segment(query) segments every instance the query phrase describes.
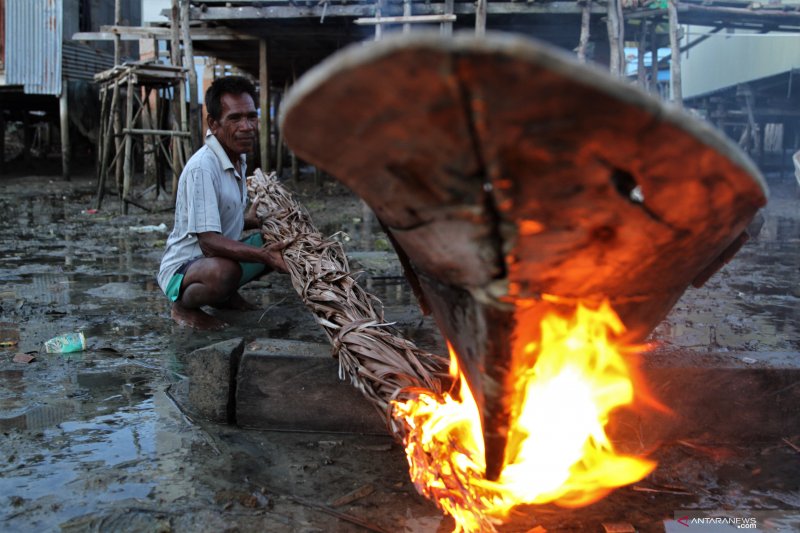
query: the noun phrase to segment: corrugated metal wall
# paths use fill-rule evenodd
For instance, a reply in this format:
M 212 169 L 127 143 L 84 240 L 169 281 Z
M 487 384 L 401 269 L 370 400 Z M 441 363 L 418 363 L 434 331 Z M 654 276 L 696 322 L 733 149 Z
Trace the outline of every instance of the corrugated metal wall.
M 5 0 L 6 14 L 6 38 L 5 42 L 6 68 L 6 83 L 10 85 L 23 85 L 25 93 L 60 95 L 62 80 L 62 0 Z

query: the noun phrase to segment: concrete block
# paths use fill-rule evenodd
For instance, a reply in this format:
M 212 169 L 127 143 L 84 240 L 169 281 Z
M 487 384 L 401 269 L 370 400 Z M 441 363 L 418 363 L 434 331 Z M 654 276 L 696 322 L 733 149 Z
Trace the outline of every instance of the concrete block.
M 220 423 L 236 423 L 235 400 L 236 377 L 244 347 L 244 340 L 240 337 L 201 348 L 179 357 L 184 373 L 188 378 L 187 405 L 183 406 L 193 415 Z
M 387 429 L 384 421 L 371 403 L 349 383 L 338 380 L 338 362 L 330 356 L 331 346 L 295 341 L 273 340 L 265 339 L 249 344 L 240 363 L 237 381 L 236 404 L 236 418 L 239 425 L 253 428 L 329 432 L 368 433 L 387 434 Z

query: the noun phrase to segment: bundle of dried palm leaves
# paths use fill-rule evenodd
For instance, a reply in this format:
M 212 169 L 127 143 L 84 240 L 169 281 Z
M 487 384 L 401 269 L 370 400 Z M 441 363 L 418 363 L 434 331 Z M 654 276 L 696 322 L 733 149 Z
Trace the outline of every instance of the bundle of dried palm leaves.
M 390 401 L 404 396 L 403 392 L 423 388 L 438 394 L 447 375 L 447 360 L 421 350 L 413 343 L 399 336 L 384 319 L 382 305 L 378 299 L 361 288 L 351 274 L 346 256 L 340 243 L 322 236 L 313 225 L 309 216 L 280 184 L 274 174 L 266 175 L 259 169 L 247 180 L 250 200 L 259 199 L 258 214 L 262 221 L 262 233 L 265 243 L 292 240 L 283 252 L 293 286 L 326 333 L 333 346 L 333 356 L 338 358 L 340 378 L 349 377 L 351 384 L 361 391 L 386 417 L 392 432 L 401 437 L 405 429 L 391 419 Z

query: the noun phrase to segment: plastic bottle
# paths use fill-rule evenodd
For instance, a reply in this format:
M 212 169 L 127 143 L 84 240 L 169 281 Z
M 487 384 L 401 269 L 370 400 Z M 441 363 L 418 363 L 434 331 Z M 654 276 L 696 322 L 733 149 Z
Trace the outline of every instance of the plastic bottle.
M 44 346 L 46 353 L 66 353 L 82 351 L 86 349 L 86 340 L 84 335 L 81 331 L 77 333 L 66 333 L 45 341 Z

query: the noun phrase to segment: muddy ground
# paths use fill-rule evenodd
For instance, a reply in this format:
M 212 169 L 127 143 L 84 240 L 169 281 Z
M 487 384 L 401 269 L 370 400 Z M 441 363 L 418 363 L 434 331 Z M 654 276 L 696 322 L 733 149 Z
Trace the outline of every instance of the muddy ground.
M 386 436 L 253 431 L 187 418 L 166 391 L 176 377 L 177 356 L 214 342 L 235 337 L 327 341 L 284 277 L 275 275 L 249 285 L 242 293 L 262 309 L 253 312 L 220 314 L 233 325 L 223 332 L 197 333 L 171 324 L 168 305 L 154 280 L 159 261 L 172 217 L 171 212 L 119 214 L 119 206 L 112 197 L 94 214 L 94 183 L 88 176 L 65 183 L 52 176 L 0 176 L 0 295 L 2 340 L 11 345 L 0 349 L 0 531 L 361 531 L 424 532 L 451 531 L 453 522 L 418 494 L 408 480 L 403 449 Z M 800 214 L 796 181 L 788 175 L 769 178 L 772 195 L 760 233 L 703 288 L 687 292 L 653 336 L 652 364 L 798 368 L 800 348 Z M 663 521 L 680 508 L 800 510 L 800 425 L 794 434 L 721 444 L 710 434 L 701 442 L 668 442 L 653 454 L 662 464 L 650 477 L 584 509 L 564 510 L 551 506 L 518 509 L 502 531 L 528 531 L 540 524 L 549 531 L 602 531 L 601 522 L 631 522 L 641 531 L 664 531 Z M 443 354 L 442 340 L 430 319 L 421 317 L 384 237 L 364 225 L 360 203 L 332 180 L 317 186 L 308 175 L 292 186 L 323 234 L 338 234 L 369 290 L 384 302 L 387 318 L 422 347 Z M 57 334 L 82 330 L 88 340 L 88 350 L 75 354 L 42 354 L 42 343 Z M 31 353 L 37 360 L 26 364 L 11 361 L 16 353 Z M 334 507 L 337 499 L 354 491 L 359 498 Z

